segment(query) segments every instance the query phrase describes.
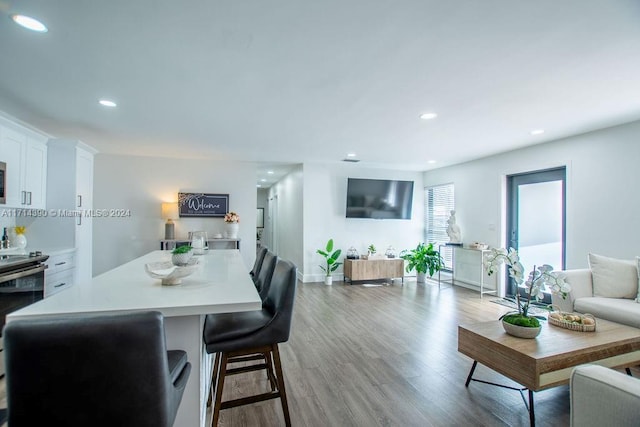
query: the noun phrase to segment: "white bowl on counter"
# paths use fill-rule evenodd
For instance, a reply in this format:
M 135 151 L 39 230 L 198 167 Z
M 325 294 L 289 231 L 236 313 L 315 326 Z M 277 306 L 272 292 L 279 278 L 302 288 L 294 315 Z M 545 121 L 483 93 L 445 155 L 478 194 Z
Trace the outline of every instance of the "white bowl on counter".
M 161 284 L 167 286 L 171 286 L 180 284 L 182 279 L 190 275 L 197 270 L 199 262 L 197 258 L 192 258 L 186 266 L 176 266 L 170 261 L 154 262 L 145 264 L 145 270 L 150 277 L 161 280 Z

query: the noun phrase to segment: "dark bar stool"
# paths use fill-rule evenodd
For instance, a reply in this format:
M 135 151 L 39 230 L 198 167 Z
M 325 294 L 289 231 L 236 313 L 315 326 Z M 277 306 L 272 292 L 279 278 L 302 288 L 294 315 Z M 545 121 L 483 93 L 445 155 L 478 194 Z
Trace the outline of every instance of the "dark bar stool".
M 212 388 L 215 392 L 215 401 L 212 420 L 212 427 L 217 425 L 220 410 L 280 397 L 286 426 L 291 426 L 279 351 L 278 343 L 285 342 L 289 339 L 297 279 L 296 268 L 290 261 L 278 260 L 275 269 L 267 295 L 263 300 L 263 310 L 256 311 L 207 315 L 204 327 L 204 341 L 208 353 L 216 353 Z M 264 393 L 223 402 L 222 395 L 226 376 L 265 369 L 270 381 L 271 390 Z M 234 368 L 228 368 L 228 364 L 238 362 L 248 362 L 259 359 L 261 363 Z
M 262 247 L 257 253 L 253 268 L 250 272 L 251 277 L 255 280 L 257 277 L 262 266 L 265 254 L 267 253 L 268 249 L 264 247 Z
M 13 427 L 44 425 L 75 427 L 98 426 L 156 426 L 169 427 L 173 425 L 191 369 L 186 352 L 179 350 L 166 351 L 163 317 L 159 312 L 141 312 L 132 314 L 99 316 L 55 317 L 30 320 L 14 320 L 4 328 L 6 367 L 6 382 L 9 424 Z
M 254 278 L 254 284 L 263 301 L 268 292 L 269 288 L 274 272 L 276 265 L 277 260 L 277 256 L 271 252 L 267 251 L 264 256 L 262 264 L 259 272 L 256 278 Z

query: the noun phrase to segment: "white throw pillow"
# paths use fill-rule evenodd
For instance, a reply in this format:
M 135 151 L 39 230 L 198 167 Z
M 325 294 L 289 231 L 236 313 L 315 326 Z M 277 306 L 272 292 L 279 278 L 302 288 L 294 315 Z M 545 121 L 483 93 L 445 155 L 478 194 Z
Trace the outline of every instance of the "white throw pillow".
M 589 263 L 592 275 L 593 287 L 593 294 L 598 297 L 619 298 L 623 298 L 634 299 L 638 298 L 639 289 L 638 288 L 639 281 L 638 264 L 638 260 L 622 260 L 589 253 Z

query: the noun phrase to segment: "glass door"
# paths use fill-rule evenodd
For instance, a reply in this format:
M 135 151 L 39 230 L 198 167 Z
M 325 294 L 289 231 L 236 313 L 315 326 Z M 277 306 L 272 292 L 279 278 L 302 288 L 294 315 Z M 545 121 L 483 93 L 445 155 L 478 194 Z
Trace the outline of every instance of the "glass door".
M 507 176 L 507 232 L 507 246 L 518 250 L 521 261 L 525 269 L 525 279 L 534 266 L 549 264 L 557 271 L 565 268 L 565 213 L 566 167 L 558 168 Z M 513 297 L 517 290 L 514 282 L 508 277 L 506 294 Z M 547 294 L 544 302 L 550 302 L 550 298 Z

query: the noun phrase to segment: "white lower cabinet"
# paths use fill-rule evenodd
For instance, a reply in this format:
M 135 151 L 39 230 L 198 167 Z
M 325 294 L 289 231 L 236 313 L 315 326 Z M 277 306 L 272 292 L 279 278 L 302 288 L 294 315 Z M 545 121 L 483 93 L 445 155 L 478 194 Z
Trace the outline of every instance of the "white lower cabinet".
M 45 272 L 45 278 L 44 297 L 46 298 L 67 288 L 73 285 L 76 267 L 75 258 L 75 250 L 66 251 L 52 254 L 51 253 L 49 259 L 44 263 L 48 266 Z

